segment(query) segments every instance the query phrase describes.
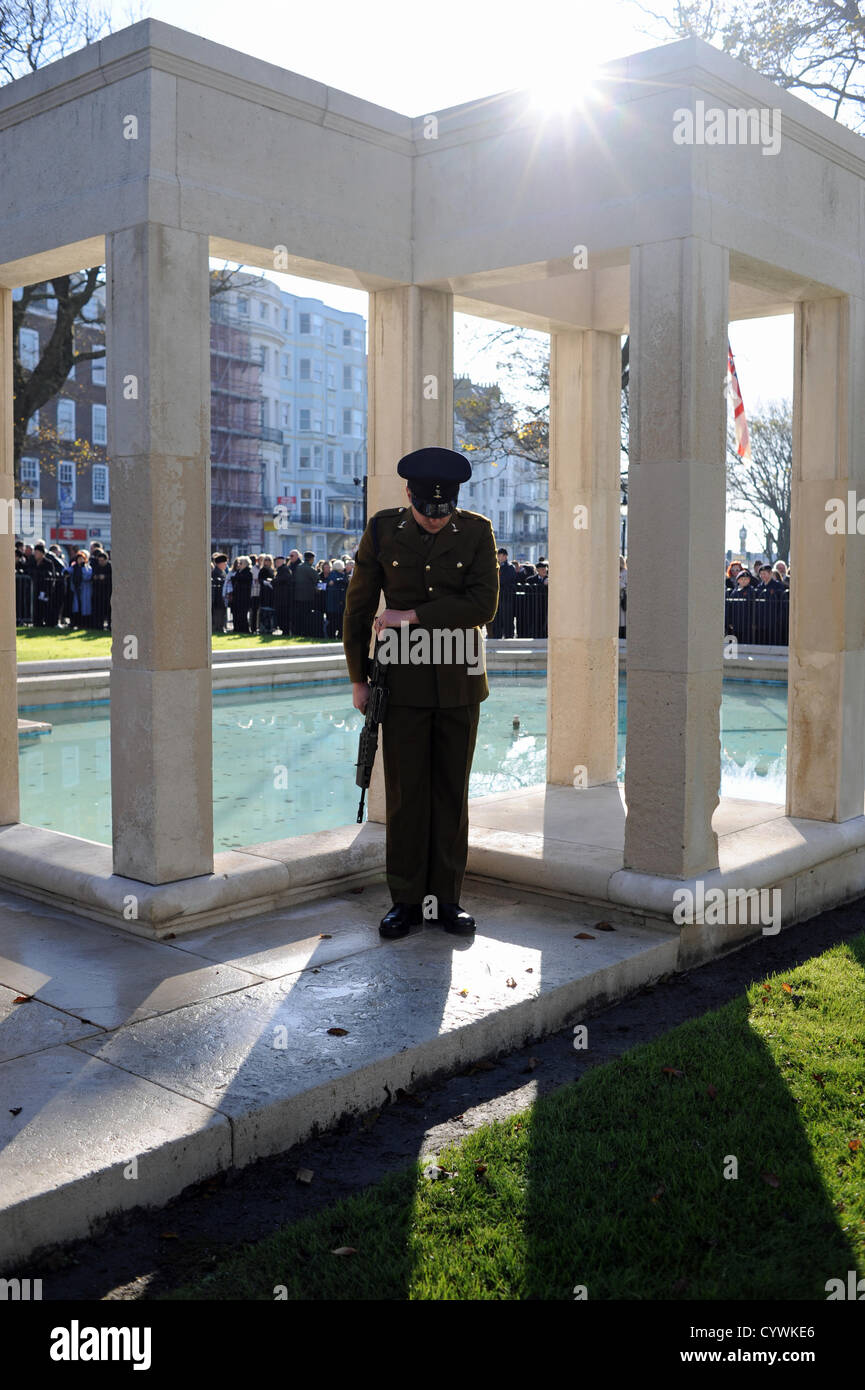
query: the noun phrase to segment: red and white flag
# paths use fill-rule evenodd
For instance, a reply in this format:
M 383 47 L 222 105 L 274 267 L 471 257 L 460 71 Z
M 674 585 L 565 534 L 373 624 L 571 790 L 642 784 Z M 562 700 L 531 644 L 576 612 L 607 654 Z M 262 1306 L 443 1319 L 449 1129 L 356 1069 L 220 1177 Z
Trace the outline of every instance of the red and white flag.
M 734 407 L 734 424 L 737 452 L 740 458 L 751 461 L 751 454 L 749 436 L 745 411 L 734 362 L 731 346 L 728 341 L 727 386 L 728 396 Z

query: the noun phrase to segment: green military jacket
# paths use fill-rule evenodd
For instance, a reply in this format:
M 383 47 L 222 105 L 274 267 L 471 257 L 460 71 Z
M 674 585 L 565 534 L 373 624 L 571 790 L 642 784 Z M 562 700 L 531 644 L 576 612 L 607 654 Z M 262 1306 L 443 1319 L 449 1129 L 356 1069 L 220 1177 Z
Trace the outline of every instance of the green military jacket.
M 482 626 L 493 621 L 498 603 L 499 575 L 494 534 L 488 517 L 458 508 L 437 534 L 423 532 L 408 506 L 379 511 L 369 522 L 362 537 L 347 592 L 343 624 L 343 642 L 351 681 L 366 681 L 372 626 L 382 590 L 387 608 L 416 611 L 418 623 L 382 631 L 382 639 L 389 633 L 391 661 L 385 666 L 390 704 L 447 708 L 475 704 L 487 698 L 489 690 L 485 667 Z M 413 636 L 422 628 L 426 636 Z M 460 642 L 465 659 L 460 660 Z

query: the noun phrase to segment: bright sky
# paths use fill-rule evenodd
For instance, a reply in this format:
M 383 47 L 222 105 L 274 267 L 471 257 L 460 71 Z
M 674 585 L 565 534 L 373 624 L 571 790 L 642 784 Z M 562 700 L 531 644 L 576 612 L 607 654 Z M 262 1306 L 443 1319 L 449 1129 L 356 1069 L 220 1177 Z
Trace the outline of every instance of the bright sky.
M 324 4 L 275 5 L 273 0 L 246 0 L 241 9 L 226 0 L 139 0 L 133 17 L 153 17 L 403 113 L 417 115 L 513 88 L 571 89 L 602 62 L 655 46 L 667 38 L 631 0 L 534 0 L 528 9 L 524 0 L 437 0 L 431 5 L 412 5 L 403 0 L 329 0 Z M 732 326 L 730 335 L 747 412 L 764 401 L 792 395 L 792 319 L 776 318 Z M 367 313 L 366 294 L 285 276 L 274 276 L 287 290 L 321 298 L 337 307 Z M 471 350 L 472 324 L 457 321 L 456 368 L 484 381 L 495 377 L 495 360 Z M 113 28 L 129 23 L 128 3 L 111 4 Z M 729 518 L 727 545 L 738 549 L 739 515 Z M 652 8 L 671 14 L 674 0 L 657 0 Z

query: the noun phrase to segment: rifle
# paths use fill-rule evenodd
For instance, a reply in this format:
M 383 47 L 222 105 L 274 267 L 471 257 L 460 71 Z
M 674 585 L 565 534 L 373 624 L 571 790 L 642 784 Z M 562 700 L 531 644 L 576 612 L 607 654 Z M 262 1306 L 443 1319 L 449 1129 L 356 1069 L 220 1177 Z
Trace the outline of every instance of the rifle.
M 387 703 L 388 693 L 385 671 L 377 656 L 381 641 L 377 640 L 373 657 L 370 661 L 369 677 L 370 689 L 363 727 L 360 731 L 356 776 L 356 785 L 362 789 L 356 823 L 362 823 L 364 806 L 365 792 L 369 786 L 378 743 L 379 728 L 383 719 Z

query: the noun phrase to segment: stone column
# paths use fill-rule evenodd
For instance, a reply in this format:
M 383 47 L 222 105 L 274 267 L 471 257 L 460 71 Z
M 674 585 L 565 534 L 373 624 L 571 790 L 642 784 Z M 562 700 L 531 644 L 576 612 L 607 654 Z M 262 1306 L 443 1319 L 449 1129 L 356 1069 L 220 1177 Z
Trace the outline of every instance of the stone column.
M 114 872 L 155 885 L 212 872 L 213 862 L 209 554 L 210 526 L 209 439 L 210 387 L 208 237 L 146 222 L 111 234 L 107 239 L 107 386 L 113 553 L 111 727 Z
M 12 293 L 10 289 L 0 287 L 0 824 L 11 824 L 19 820 L 17 704 L 16 608 L 15 603 L 14 556 L 15 529 L 12 504 L 15 497 L 13 469 L 13 440 Z
M 865 796 L 865 504 L 860 518 L 855 505 L 865 499 L 865 430 L 862 413 L 865 396 L 865 303 L 857 298 L 835 298 L 798 304 L 795 308 L 795 354 L 791 542 L 791 595 L 788 696 L 787 815 L 837 822 L 862 815 Z
M 717 838 L 710 823 L 719 798 L 720 762 L 719 723 L 722 673 L 724 590 L 722 568 L 725 508 L 726 369 L 729 251 L 694 237 L 635 247 L 631 254 L 629 526 L 625 868 L 684 878 L 718 867 Z
M 412 285 L 370 293 L 368 380 L 368 516 L 383 508 L 407 505 L 405 481 L 396 474 L 396 465 L 403 455 L 421 447 L 453 447 L 453 321 L 452 294 Z M 385 821 L 384 784 L 381 757 L 377 757 L 369 794 L 369 820 Z
M 553 578 L 549 586 L 549 624 L 547 698 L 547 781 L 552 784 L 589 786 L 616 781 L 618 664 L 621 350 L 619 336 L 594 330 L 552 334 L 550 370 L 550 444 L 549 541 Z

